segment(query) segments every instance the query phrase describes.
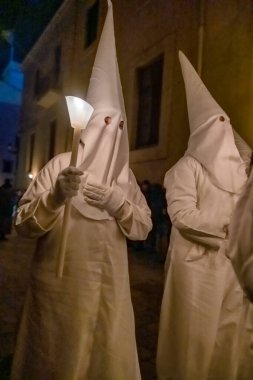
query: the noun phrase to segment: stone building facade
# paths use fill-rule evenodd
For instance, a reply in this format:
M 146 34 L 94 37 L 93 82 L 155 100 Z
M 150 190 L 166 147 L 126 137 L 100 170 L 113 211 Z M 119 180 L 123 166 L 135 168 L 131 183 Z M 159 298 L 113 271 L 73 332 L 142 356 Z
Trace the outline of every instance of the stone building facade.
M 8 178 L 15 187 L 15 183 L 17 164 L 17 154 L 19 142 L 18 139 L 18 131 L 22 93 L 23 79 L 23 74 L 18 63 L 11 59 L 10 59 L 1 76 L 0 81 L 0 187 Z
M 206 85 L 216 100 L 230 116 L 233 126 L 248 143 L 253 147 L 253 0 L 113 0 L 116 42 L 121 79 L 127 112 L 130 147 L 130 164 L 138 180 L 148 179 L 152 182 L 162 182 L 165 173 L 183 154 L 186 148 L 189 132 L 184 86 L 178 59 L 178 49 L 182 50 L 197 69 Z M 20 150 L 17 183 L 19 187 L 26 188 L 29 183 L 28 174 L 33 177 L 52 156 L 70 149 L 72 137 L 64 96 L 69 95 L 85 97 L 98 42 L 107 8 L 107 0 L 65 0 L 47 27 L 23 62 L 25 81 L 22 112 Z

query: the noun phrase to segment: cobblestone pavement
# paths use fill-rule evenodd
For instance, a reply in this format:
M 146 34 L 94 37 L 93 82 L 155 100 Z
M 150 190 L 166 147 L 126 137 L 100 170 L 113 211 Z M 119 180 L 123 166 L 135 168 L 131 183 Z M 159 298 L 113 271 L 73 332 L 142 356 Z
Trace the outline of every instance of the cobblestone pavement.
M 162 290 L 163 276 L 163 265 L 157 261 L 155 255 L 129 250 L 129 267 L 131 288 L 136 324 L 136 336 L 142 376 L 142 380 L 155 380 L 155 357 Z M 14 232 L 8 236 L 8 240 L 0 243 L 0 380 L 9 380 L 9 370 L 14 349 L 15 336 L 16 328 L 20 314 L 29 277 L 31 258 L 34 247 L 34 243 L 27 239 L 19 238 Z

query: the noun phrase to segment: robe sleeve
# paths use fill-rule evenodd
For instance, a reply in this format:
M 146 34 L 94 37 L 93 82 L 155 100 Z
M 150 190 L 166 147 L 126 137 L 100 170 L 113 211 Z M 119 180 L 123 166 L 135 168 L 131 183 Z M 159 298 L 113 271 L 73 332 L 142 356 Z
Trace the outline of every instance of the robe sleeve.
M 197 174 L 199 163 L 191 157 L 184 157 L 171 170 L 166 173 L 164 184 L 166 191 L 166 195 L 168 210 L 172 223 L 185 238 L 195 243 L 203 245 L 213 249 L 219 249 L 226 236 L 226 227 L 229 223 L 229 217 L 222 214 L 220 210 L 215 209 L 201 210 L 198 205 L 197 182 Z
M 130 190 L 127 198 L 123 205 L 120 209 L 115 216 L 117 222 L 124 235 L 131 240 L 145 240 L 148 234 L 152 228 L 151 213 L 150 209 L 147 205 L 145 198 L 140 189 L 132 172 L 130 172 L 130 182 L 131 180 Z
M 253 268 L 253 170 L 251 175 L 243 192 L 238 201 L 232 216 L 229 231 L 229 244 L 228 255 L 232 262 L 235 271 L 242 286 L 247 293 L 248 280 L 250 280 L 252 288 L 253 281 L 251 279 L 247 279 L 246 273 L 250 267 Z
M 26 237 L 37 238 L 43 235 L 53 228 L 56 222 L 63 210 L 63 206 L 58 204 L 53 200 L 52 193 L 59 170 L 57 163 L 57 156 L 47 164 L 36 177 L 29 187 L 20 201 L 15 221 L 15 227 L 18 233 Z

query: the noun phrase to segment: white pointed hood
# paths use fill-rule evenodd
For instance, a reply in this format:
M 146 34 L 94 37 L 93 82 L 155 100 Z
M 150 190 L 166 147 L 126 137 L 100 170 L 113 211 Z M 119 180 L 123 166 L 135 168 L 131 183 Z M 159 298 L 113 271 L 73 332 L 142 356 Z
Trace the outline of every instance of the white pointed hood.
M 108 9 L 95 60 L 90 80 L 86 101 L 92 105 L 94 109 L 93 114 L 86 129 L 82 133 L 81 140 L 84 144 L 84 148 L 79 156 L 79 168 L 85 172 L 84 181 L 111 186 L 118 185 L 127 196 L 129 177 L 129 150 L 126 115 L 122 90 L 121 86 L 116 52 L 112 3 L 108 0 Z M 109 215 L 104 211 L 88 205 L 83 200 L 83 196 L 79 194 L 79 196 L 73 199 L 73 204 L 84 215 L 93 219 L 110 219 Z
M 205 167 L 210 176 L 210 178 L 219 188 L 232 193 L 239 193 L 247 178 L 245 171 L 245 166 L 243 161 L 236 146 L 232 127 L 228 116 L 213 98 L 189 61 L 183 53 L 179 51 L 179 58 L 185 85 L 189 121 L 191 133 L 188 144 L 188 148 L 185 154 L 193 156 L 196 159 Z

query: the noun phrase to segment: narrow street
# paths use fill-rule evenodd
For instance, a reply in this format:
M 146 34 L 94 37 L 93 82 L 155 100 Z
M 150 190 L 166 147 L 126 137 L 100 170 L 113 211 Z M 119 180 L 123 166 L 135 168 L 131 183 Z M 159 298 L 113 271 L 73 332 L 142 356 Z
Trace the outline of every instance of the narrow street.
M 137 252 L 129 250 L 129 266 L 132 295 L 136 324 L 136 334 L 139 357 L 142 375 L 142 380 L 155 380 L 155 357 L 162 290 L 163 278 L 163 265 L 156 259 L 155 255 L 142 252 Z M 19 237 L 14 232 L 8 236 L 8 240 L 0 243 L 0 380 L 9 380 L 9 370 L 14 349 L 15 339 L 15 334 L 29 278 L 31 259 L 34 246 L 34 242 Z

